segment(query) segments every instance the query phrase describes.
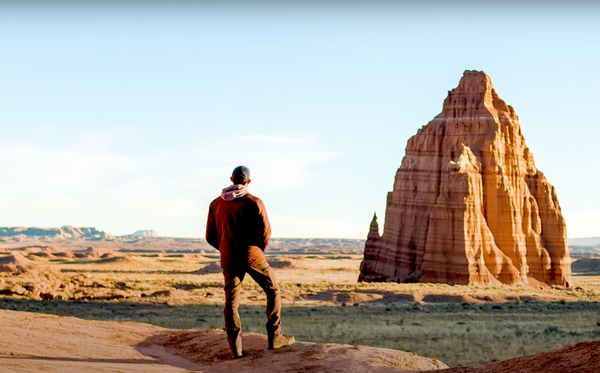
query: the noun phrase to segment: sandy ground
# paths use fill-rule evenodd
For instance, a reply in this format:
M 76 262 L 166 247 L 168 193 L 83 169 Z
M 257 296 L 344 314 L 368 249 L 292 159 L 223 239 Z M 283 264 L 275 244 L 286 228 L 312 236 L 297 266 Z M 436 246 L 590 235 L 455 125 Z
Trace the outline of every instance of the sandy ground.
M 241 373 L 262 371 L 289 372 L 408 372 L 447 368 L 442 362 L 402 351 L 361 346 L 310 343 L 300 342 L 293 346 L 274 351 L 266 350 L 266 336 L 254 333 L 244 333 L 244 347 L 248 356 L 239 360 L 231 360 L 223 332 L 219 330 L 171 330 L 140 323 L 95 321 L 26 312 L 0 311 L 2 330 L 0 334 L 0 371 L 5 372 L 111 372 L 148 372 L 152 373 L 167 372 L 232 372 Z
M 66 373 L 93 372 L 149 372 L 153 373 L 174 372 L 187 372 L 197 370 L 195 365 L 185 360 L 171 355 L 158 346 L 135 347 L 152 336 L 164 332 L 164 329 L 147 324 L 90 321 L 74 318 L 24 312 L 0 311 L 2 330 L 0 334 L 0 371 L 5 372 L 62 372 Z

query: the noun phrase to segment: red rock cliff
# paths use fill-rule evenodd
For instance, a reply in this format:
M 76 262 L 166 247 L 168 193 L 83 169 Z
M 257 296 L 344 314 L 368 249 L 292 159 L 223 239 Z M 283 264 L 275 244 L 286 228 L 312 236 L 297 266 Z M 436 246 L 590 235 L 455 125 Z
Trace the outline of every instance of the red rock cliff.
M 554 188 L 535 166 L 533 155 L 526 145 L 516 112 L 496 94 L 489 77 L 483 72 L 466 71 L 457 88 L 449 92 L 441 113 L 409 139 L 402 163 L 396 174 L 393 191 L 388 193 L 384 232 L 379 236 L 375 217 L 366 243 L 359 281 L 436 282 L 455 284 L 487 285 L 510 284 L 537 285 L 541 283 L 569 286 L 571 271 L 565 224 Z

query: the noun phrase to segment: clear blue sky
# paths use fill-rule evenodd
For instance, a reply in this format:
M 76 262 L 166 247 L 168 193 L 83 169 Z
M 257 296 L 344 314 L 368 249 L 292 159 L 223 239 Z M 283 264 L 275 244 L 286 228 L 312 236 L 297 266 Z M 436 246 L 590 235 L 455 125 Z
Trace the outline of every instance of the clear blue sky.
M 556 188 L 571 237 L 600 236 L 600 175 L 598 163 L 600 80 L 600 7 L 584 2 L 494 2 L 494 6 L 481 2 L 420 2 L 421 6 L 398 2 L 296 2 L 284 7 L 275 2 L 231 2 L 226 6 L 181 1 L 160 3 L 127 2 L 89 3 L 85 6 L 52 2 L 18 7 L 0 6 L 0 226 L 93 226 L 114 234 L 127 234 L 140 229 L 154 229 L 164 236 L 203 237 L 208 204 L 229 184 L 230 169 L 242 163 L 252 170 L 251 192 L 264 200 L 277 237 L 366 237 L 373 212 L 384 218 L 386 194 L 392 189 L 395 170 L 400 166 L 407 140 L 439 113 L 448 90 L 454 89 L 466 68 L 488 72 L 499 95 L 516 110 L 537 165 Z

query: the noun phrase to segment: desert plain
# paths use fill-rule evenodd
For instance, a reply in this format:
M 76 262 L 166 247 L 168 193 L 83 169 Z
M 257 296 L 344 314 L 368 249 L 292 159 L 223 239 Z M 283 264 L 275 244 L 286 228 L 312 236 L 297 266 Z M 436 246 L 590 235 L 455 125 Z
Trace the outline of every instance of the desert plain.
M 357 282 L 362 255 L 361 240 L 276 240 L 266 257 L 278 276 L 284 304 L 283 331 L 306 343 L 368 346 L 403 351 L 438 360 L 450 367 L 462 367 L 493 363 L 575 345 L 581 342 L 600 341 L 600 258 L 583 258 L 573 263 L 573 286 L 491 286 L 485 287 L 423 283 L 361 283 Z M 189 340 L 199 336 L 191 333 L 208 333 L 224 343 L 222 311 L 223 295 L 218 253 L 201 240 L 142 237 L 104 240 L 29 240 L 3 238 L 0 244 L 0 309 L 48 314 L 98 321 L 115 321 L 132 330 L 148 330 L 148 336 L 158 333 L 159 329 L 182 330 L 169 343 L 180 343 L 186 362 L 201 353 L 189 348 Z M 264 294 L 249 277 L 244 283 L 241 313 L 244 331 L 249 341 L 264 339 Z M 203 355 L 204 363 L 217 361 L 229 364 L 226 346 L 210 356 Z M 257 358 L 263 356 L 267 350 L 253 341 Z M 14 328 L 19 317 L 4 313 L 5 324 L 10 319 Z M 35 371 L 29 364 L 20 370 L 12 367 L 13 371 Z M 1 355 L 10 355 L 10 346 L 4 346 Z M 15 360 L 0 359 L 1 366 Z M 180 369 L 192 369 L 178 362 Z M 314 361 L 327 359 L 321 355 Z

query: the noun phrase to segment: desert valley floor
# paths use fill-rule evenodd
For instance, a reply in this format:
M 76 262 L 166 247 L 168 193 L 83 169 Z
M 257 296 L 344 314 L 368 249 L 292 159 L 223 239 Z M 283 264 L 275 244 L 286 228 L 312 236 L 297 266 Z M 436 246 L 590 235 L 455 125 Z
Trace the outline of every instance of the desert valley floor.
M 356 362 L 374 353 L 365 347 L 360 351 L 337 345 L 366 346 L 404 351 L 443 362 L 436 368 L 433 360 L 424 360 L 428 366 L 419 370 L 442 368 L 444 363 L 451 367 L 463 367 L 490 363 L 501 364 L 505 360 L 600 340 L 600 259 L 588 258 L 574 263 L 573 287 L 567 288 L 556 286 L 535 288 L 518 286 L 478 287 L 429 284 L 357 283 L 358 270 L 362 257 L 355 248 L 345 249 L 341 246 L 325 250 L 293 250 L 286 252 L 276 249 L 267 257 L 278 277 L 284 301 L 283 327 L 285 332 L 306 343 L 287 353 L 286 361 L 308 356 L 334 366 L 331 350 L 350 349 L 343 355 L 354 361 L 352 370 L 338 361 L 340 371 L 374 371 L 373 365 L 399 371 L 402 358 L 391 352 L 392 365 L 376 362 L 359 368 Z M 0 309 L 29 313 L 2 312 L 1 317 L 11 330 L 0 341 L 0 366 L 15 372 L 37 371 L 41 363 L 56 364 L 63 346 L 38 351 L 36 359 L 26 357 L 39 332 L 26 326 L 19 330 L 19 320 L 46 318 L 44 322 L 65 324 L 64 333 L 73 328 L 82 330 L 98 328 L 98 338 L 107 333 L 132 348 L 154 335 L 178 335 L 171 343 L 181 343 L 179 352 L 164 355 L 154 368 L 138 370 L 130 362 L 142 358 L 139 349 L 112 360 L 103 355 L 104 364 L 128 365 L 113 371 L 160 371 L 165 358 L 182 371 L 224 371 L 230 368 L 225 347 L 200 362 L 191 358 L 189 341 L 218 336 L 221 341 L 223 295 L 218 253 L 208 250 L 187 249 L 177 250 L 165 244 L 112 247 L 107 244 L 85 242 L 78 246 L 64 242 L 3 242 L 0 257 Z M 255 369 L 267 352 L 260 345 L 265 323 L 263 293 L 251 279 L 246 279 L 240 311 L 249 346 L 255 346 Z M 75 344 L 68 364 L 75 372 L 96 350 L 77 353 Z M 598 344 L 578 345 L 579 350 L 598 362 Z M 164 351 L 168 343 L 164 341 L 146 348 Z M 131 341 L 125 340 L 126 330 L 137 330 Z M 17 348 L 10 339 L 11 335 L 23 342 Z M 41 314 L 76 317 L 61 319 Z M 83 338 L 83 332 L 71 332 L 71 338 L 76 334 Z M 40 338 L 59 338 L 43 333 Z M 418 370 L 408 364 L 401 369 Z M 120 322 L 111 324 L 98 324 L 99 321 Z M 118 324 L 125 328 L 117 333 Z

